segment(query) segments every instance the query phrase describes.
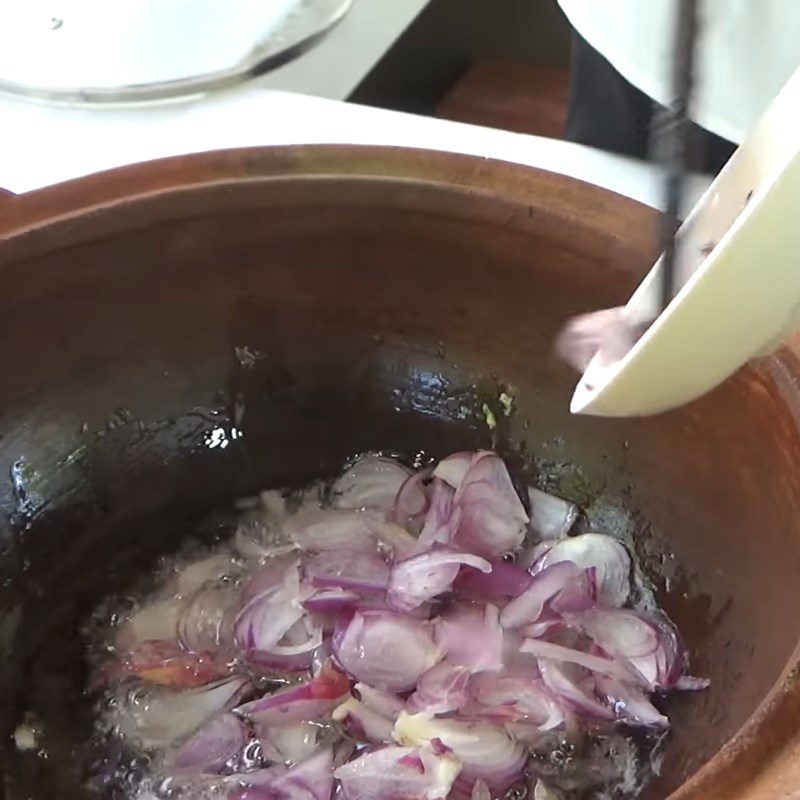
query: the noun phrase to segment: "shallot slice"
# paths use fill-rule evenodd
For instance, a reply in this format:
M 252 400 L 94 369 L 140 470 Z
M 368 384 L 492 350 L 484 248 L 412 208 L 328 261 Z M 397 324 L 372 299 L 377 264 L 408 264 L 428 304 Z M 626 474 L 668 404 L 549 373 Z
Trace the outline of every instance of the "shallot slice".
M 234 706 L 250 686 L 247 678 L 236 676 L 205 686 L 176 692 L 158 687 L 148 691 L 135 690 L 129 693 L 125 701 L 120 704 L 116 713 L 118 728 L 124 736 L 148 749 L 168 746 L 177 740 L 190 734 L 211 717 Z
M 377 526 L 386 521 L 386 512 L 373 510 L 328 509 L 302 512 L 289 519 L 284 526 L 284 533 L 296 544 L 303 549 L 312 551 L 363 550 L 372 551 L 376 545 L 375 531 Z
M 648 613 L 647 619 L 657 634 L 658 644 L 654 652 L 647 655 L 630 658 L 631 662 L 650 682 L 654 689 L 668 689 L 675 688 L 686 668 L 687 662 L 685 648 L 676 628 L 661 611 Z
M 384 716 L 394 720 L 401 712 L 405 710 L 405 703 L 401 698 L 394 694 L 376 689 L 364 683 L 356 683 L 354 689 L 360 699 L 366 706 Z
M 277 771 L 270 769 L 235 776 L 240 786 L 229 795 L 228 800 L 330 800 L 334 785 L 333 766 L 333 751 L 329 748 L 324 748 L 303 762 L 283 771 Z
M 372 551 L 344 550 L 322 552 L 312 557 L 306 564 L 306 574 L 312 585 L 318 588 L 337 588 L 371 592 L 385 590 L 389 584 L 390 568 L 376 549 Z
M 272 671 L 297 672 L 306 670 L 311 667 L 316 651 L 323 645 L 323 634 L 321 626 L 316 622 L 307 617 L 301 619 L 293 625 L 282 639 L 284 643 L 274 645 L 267 650 L 259 649 L 250 650 L 247 656 L 249 664 Z
M 438 752 L 431 744 L 420 747 L 386 747 L 367 753 L 335 770 L 333 775 L 340 781 L 346 800 L 444 800 L 449 794 L 455 780 L 461 769 L 461 763 L 449 752 Z
M 281 763 L 295 765 L 308 759 L 319 749 L 320 727 L 316 722 L 307 721 L 294 723 L 267 726 L 261 725 L 256 725 L 262 750 L 270 758 Z
M 353 610 L 359 603 L 361 599 L 360 594 L 354 591 L 340 588 L 330 588 L 316 591 L 302 602 L 303 607 L 310 612 L 318 614 L 338 614 Z
M 291 724 L 308 720 L 318 719 L 328 714 L 345 699 L 350 689 L 350 682 L 345 675 L 329 661 L 324 664 L 320 674 L 306 683 L 268 695 L 240 706 L 234 711 L 251 719 L 259 725 L 269 725 Z
M 491 793 L 485 781 L 479 779 L 474 784 L 471 795 L 470 800 L 492 800 Z
M 557 660 L 578 665 L 588 670 L 623 680 L 632 681 L 642 685 L 643 679 L 634 669 L 621 662 L 541 640 L 533 639 L 526 639 L 521 646 L 520 651 L 534 655 L 539 659 Z
M 333 720 L 339 722 L 345 729 L 351 737 L 357 740 L 374 744 L 382 744 L 392 742 L 393 719 L 379 713 L 354 697 L 350 697 L 334 709 L 331 716 Z
M 539 679 L 523 679 L 509 676 L 484 673 L 472 677 L 469 686 L 470 702 L 462 712 L 466 716 L 481 716 L 497 723 L 524 722 L 534 725 L 540 730 L 547 731 L 558 727 L 564 723 L 565 717 L 563 710 Z
M 314 591 L 302 587 L 298 564 L 294 563 L 285 570 L 279 584 L 272 586 L 256 596 L 240 610 L 235 622 L 235 642 L 250 662 L 268 667 L 275 662 L 279 665 L 288 657 L 307 654 L 306 666 L 310 665 L 312 652 L 321 642 L 321 630 L 311 627 L 304 643 L 286 642 L 284 637 L 304 618 L 305 612 L 301 602 Z
M 655 708 L 641 689 L 619 680 L 600 675 L 595 678 L 598 693 L 604 696 L 613 709 L 617 717 L 631 724 L 649 727 L 667 728 L 670 721 Z
M 425 482 L 429 475 L 428 471 L 422 471 L 411 475 L 407 478 L 399 489 L 393 505 L 390 517 L 391 521 L 417 535 L 421 532 L 425 517 L 430 504 Z
M 578 516 L 578 509 L 573 503 L 530 486 L 528 492 L 530 503 L 530 519 L 529 526 L 532 532 L 538 535 L 541 539 L 554 540 L 566 537 L 576 521 Z
M 409 746 L 439 743 L 450 750 L 464 767 L 457 780 L 457 787 L 470 794 L 476 780 L 483 780 L 494 793 L 501 795 L 523 776 L 527 755 L 523 747 L 501 727 L 482 722 L 440 718 L 425 714 L 412 714 L 402 713 L 395 724 L 394 737 L 398 742 Z
M 531 583 L 525 591 L 508 603 L 500 613 L 500 622 L 503 628 L 510 629 L 537 622 L 542 614 L 546 603 L 568 587 L 573 582 L 581 576 L 584 570 L 575 563 L 568 561 L 564 561 L 551 565 L 534 575 Z
M 242 751 L 248 739 L 248 729 L 241 719 L 229 712 L 224 712 L 213 717 L 183 743 L 168 760 L 169 767 L 174 770 L 204 773 L 216 773 Z
M 234 620 L 240 592 L 234 584 L 223 582 L 209 582 L 194 593 L 188 601 L 177 622 L 177 633 L 180 644 L 188 651 L 194 653 L 217 653 L 222 658 L 231 657 L 234 652 Z
M 517 597 L 529 587 L 534 579 L 528 572 L 517 564 L 500 561 L 489 562 L 491 568 L 489 572 L 468 566 L 463 566 L 453 584 L 453 590 L 459 594 L 466 595 L 492 601 Z
M 489 559 L 498 559 L 522 544 L 529 519 L 513 485 L 504 462 L 495 453 L 484 451 L 475 454 L 466 473 L 456 490 L 453 502 L 454 513 L 460 511 L 460 516 L 452 542 L 455 546 Z
M 499 623 L 499 612 L 497 607 L 491 604 L 485 606 L 473 605 L 456 605 L 435 622 L 435 640 L 438 647 L 451 663 L 468 667 L 475 671 L 497 671 L 502 669 L 504 664 L 504 648 L 503 631 Z
M 625 547 L 610 536 L 594 533 L 588 533 L 560 540 L 547 547 L 530 569 L 535 574 L 556 563 L 570 561 L 585 569 L 594 568 L 597 585 L 597 599 L 601 606 L 614 608 L 622 606 L 627 601 L 630 591 L 631 559 Z
M 434 665 L 441 657 L 434 643 L 428 624 L 410 617 L 388 611 L 376 610 L 360 610 L 355 613 L 346 625 L 341 626 L 334 634 L 332 645 L 334 654 L 345 670 L 357 679 L 380 689 L 396 692 L 412 689 L 420 675 Z
M 407 701 L 407 708 L 412 713 L 443 714 L 458 710 L 467 703 L 467 688 L 472 672 L 468 667 L 453 664 L 447 661 L 442 661 L 420 676 L 415 690 Z
M 418 538 L 414 553 L 423 553 L 431 550 L 434 546 L 449 545 L 454 536 L 461 518 L 461 510 L 454 508 L 455 491 L 445 482 L 435 477 L 431 485 L 429 504 L 422 528 Z
M 365 455 L 356 460 L 333 485 L 334 503 L 340 509 L 375 509 L 387 511 L 392 509 L 402 486 L 411 475 L 410 471 L 393 459 L 372 455 Z
M 590 719 L 595 718 L 610 720 L 614 718 L 612 710 L 597 698 L 594 675 L 577 664 L 561 660 L 555 660 L 542 657 L 538 659 L 539 667 L 544 684 L 559 701 Z
M 472 554 L 442 548 L 417 555 L 395 564 L 392 568 L 388 586 L 387 599 L 390 606 L 399 611 L 410 611 L 432 598 L 449 590 L 462 565 L 466 565 L 484 572 L 490 572 L 492 567 L 488 561 Z
M 623 609 L 593 609 L 575 614 L 566 614 L 562 616 L 566 623 L 588 635 L 605 653 L 614 658 L 632 660 L 654 655 L 659 645 L 659 637 L 655 628 L 631 610 Z

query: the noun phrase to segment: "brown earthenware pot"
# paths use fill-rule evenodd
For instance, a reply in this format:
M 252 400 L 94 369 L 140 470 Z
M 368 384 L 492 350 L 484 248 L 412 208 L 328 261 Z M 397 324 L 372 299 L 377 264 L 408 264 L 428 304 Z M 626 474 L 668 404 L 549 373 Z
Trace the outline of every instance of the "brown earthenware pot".
M 688 407 L 651 419 L 613 421 L 570 417 L 566 409 L 575 377 L 550 354 L 554 334 L 568 315 L 622 301 L 652 262 L 654 211 L 608 192 L 553 174 L 470 157 L 382 148 L 295 147 L 218 152 L 123 168 L 26 195 L 0 198 L 0 504 L 0 720 L 4 744 L 25 711 L 44 717 L 46 758 L 5 749 L 6 797 L 80 797 L 81 776 L 69 751 L 87 726 L 79 622 L 105 593 L 121 591 L 161 553 L 175 548 L 193 521 L 264 485 L 293 483 L 333 471 L 351 454 L 373 448 L 438 456 L 456 449 L 495 445 L 548 485 L 580 502 L 594 524 L 630 541 L 688 642 L 694 673 L 712 678 L 711 690 L 674 699 L 669 711 L 674 723 L 661 775 L 646 792 L 651 800 L 773 800 L 800 795 L 798 648 L 800 633 L 800 365 L 792 345 L 738 373 L 713 393 Z M 502 390 L 513 396 L 515 412 L 507 419 L 496 401 Z M 484 402 L 501 422 L 492 434 L 484 424 Z

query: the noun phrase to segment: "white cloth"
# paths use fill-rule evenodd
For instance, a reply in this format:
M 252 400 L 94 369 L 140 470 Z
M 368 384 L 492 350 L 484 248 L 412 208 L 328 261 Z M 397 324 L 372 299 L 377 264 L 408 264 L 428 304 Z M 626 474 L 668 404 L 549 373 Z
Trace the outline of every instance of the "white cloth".
M 691 115 L 699 125 L 733 142 L 740 143 L 800 63 L 800 0 L 702 0 L 700 7 L 700 38 L 698 43 L 695 97 Z M 627 80 L 659 103 L 670 102 L 670 70 L 678 0 L 558 0 L 577 32 L 607 59 Z

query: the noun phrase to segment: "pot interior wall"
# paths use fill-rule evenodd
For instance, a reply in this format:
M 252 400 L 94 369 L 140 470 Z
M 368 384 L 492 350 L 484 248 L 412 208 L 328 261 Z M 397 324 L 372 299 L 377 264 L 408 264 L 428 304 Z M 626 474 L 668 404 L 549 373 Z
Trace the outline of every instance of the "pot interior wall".
M 585 194 L 579 184 L 525 206 L 476 192 L 421 181 L 312 178 L 231 182 L 137 200 L 12 241 L 4 250 L 0 302 L 0 471 L 11 476 L 0 496 L 11 521 L 2 530 L 0 629 L 2 652 L 3 739 L 29 707 L 63 704 L 62 726 L 88 724 L 77 700 L 81 688 L 79 620 L 106 592 L 120 591 L 160 553 L 175 548 L 193 520 L 263 486 L 295 483 L 332 471 L 355 452 L 373 449 L 434 455 L 496 443 L 541 482 L 579 501 L 596 525 L 631 541 L 691 648 L 693 672 L 712 678 L 710 691 L 676 699 L 662 776 L 649 791 L 652 798 L 664 798 L 709 759 L 741 726 L 778 679 L 797 642 L 799 621 L 784 610 L 800 606 L 798 514 L 800 434 L 773 376 L 760 368 L 747 369 L 698 404 L 654 419 L 618 421 L 571 418 L 566 410 L 574 377 L 551 358 L 552 337 L 568 314 L 622 300 L 648 264 L 646 210 L 624 203 L 625 219 L 597 216 L 598 191 Z M 80 783 L 81 775 L 50 772 L 47 760 L 8 755 L 9 773 L 37 770 L 48 778 L 41 800 Z M 505 389 L 515 397 L 516 413 L 491 436 L 479 410 Z

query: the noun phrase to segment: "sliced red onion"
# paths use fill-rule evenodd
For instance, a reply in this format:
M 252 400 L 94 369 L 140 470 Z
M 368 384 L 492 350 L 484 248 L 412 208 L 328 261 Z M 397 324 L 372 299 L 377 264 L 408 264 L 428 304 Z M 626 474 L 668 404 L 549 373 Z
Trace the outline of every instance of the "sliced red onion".
M 561 591 L 549 601 L 548 608 L 550 612 L 559 615 L 567 613 L 582 612 L 596 607 L 598 591 L 596 572 L 595 567 L 590 567 L 584 570 Z M 558 565 L 552 565 L 549 569 Z
M 303 618 L 305 612 L 301 604 L 312 591 L 301 588 L 299 567 L 296 562 L 288 566 L 283 573 L 279 584 L 271 586 L 256 596 L 241 609 L 235 621 L 235 642 L 248 658 L 257 652 L 268 653 L 273 651 L 297 622 Z
M 657 631 L 651 624 L 640 617 L 633 611 L 625 609 L 594 609 L 580 613 L 564 615 L 564 621 L 569 625 L 585 633 L 606 653 L 612 658 L 632 660 L 654 655 L 659 645 L 659 637 Z
M 649 727 L 668 728 L 669 720 L 654 707 L 644 692 L 639 688 L 618 680 L 599 675 L 595 679 L 598 693 L 606 698 L 613 709 L 617 717 L 630 724 Z
M 521 594 L 510 601 L 502 610 L 500 616 L 500 624 L 507 629 L 512 629 L 537 622 L 542 614 L 546 603 L 568 587 L 573 582 L 585 571 L 572 562 L 564 561 L 547 567 L 533 576 L 530 586 Z
M 307 611 L 318 614 L 338 614 L 351 611 L 356 607 L 361 599 L 360 595 L 355 591 L 338 588 L 320 589 L 303 601 L 302 605 Z
M 374 510 L 329 509 L 302 512 L 289 519 L 284 527 L 284 534 L 291 538 L 301 548 L 312 551 L 363 550 L 372 551 L 376 545 L 375 528 L 385 521 L 386 513 Z
M 453 509 L 461 512 L 452 542 L 456 546 L 491 560 L 498 559 L 519 546 L 523 541 L 528 522 L 528 516 L 517 494 L 504 463 L 495 453 L 485 452 L 476 453 L 454 496 Z
M 435 664 L 440 657 L 427 623 L 388 611 L 376 610 L 372 611 L 357 611 L 347 624 L 336 631 L 332 643 L 334 655 L 345 670 L 358 680 L 380 689 L 396 692 L 405 691 L 412 689 L 420 675 Z
M 396 496 L 390 517 L 391 521 L 419 536 L 430 504 L 425 482 L 429 475 L 429 471 L 422 471 L 409 476 L 401 486 Z
M 545 540 L 533 546 L 525 546 L 518 551 L 515 561 L 516 564 L 525 569 L 531 571 L 534 564 L 542 558 L 554 547 L 558 540 Z
M 224 712 L 213 717 L 188 739 L 169 757 L 167 762 L 170 769 L 180 771 L 188 771 L 204 773 L 215 773 L 222 769 L 226 763 L 238 755 L 244 747 L 248 739 L 248 729 L 241 719 L 229 712 Z
M 449 545 L 454 536 L 461 518 L 461 510 L 454 508 L 455 491 L 443 481 L 434 477 L 430 489 L 430 501 L 422 529 L 419 535 L 415 553 L 427 552 L 436 546 Z
M 312 557 L 306 565 L 306 574 L 312 585 L 318 588 L 328 588 L 335 587 L 357 591 L 378 591 L 386 589 L 389 583 L 390 567 L 375 549 L 373 552 L 344 550 L 322 552 Z
M 356 683 L 354 689 L 363 704 L 380 714 L 393 720 L 405 709 L 405 704 L 403 700 L 396 695 L 376 689 L 364 683 Z
M 469 686 L 470 702 L 462 712 L 466 716 L 477 715 L 498 723 L 517 722 L 528 722 L 543 731 L 551 730 L 563 724 L 565 719 L 563 710 L 551 694 L 539 680 L 529 678 L 525 679 L 484 673 L 472 677 Z
M 247 657 L 250 664 L 272 671 L 296 672 L 308 670 L 311 666 L 316 652 L 323 644 L 323 633 L 320 625 L 306 617 L 298 621 L 287 633 L 283 640 L 286 643 L 273 645 L 270 650 L 249 650 Z
M 658 640 L 658 644 L 654 652 L 643 656 L 629 658 L 632 664 L 650 683 L 652 688 L 667 689 L 674 688 L 686 668 L 686 659 L 685 648 L 675 627 L 667 617 L 661 612 L 647 614 L 647 620 L 656 632 Z
M 249 688 L 247 678 L 236 676 L 209 685 L 177 692 L 160 688 L 147 691 L 136 690 L 129 692 L 123 702 L 118 704 L 115 722 L 118 729 L 124 737 L 140 743 L 144 749 L 153 749 L 169 746 L 175 741 L 192 733 L 211 717 L 234 706 Z
M 123 675 L 133 675 L 147 683 L 178 689 L 182 689 L 203 686 L 223 677 L 228 673 L 215 660 L 210 653 L 187 653 L 174 642 L 156 641 L 144 643 L 109 671 L 111 678 Z
M 596 694 L 594 675 L 577 664 L 561 660 L 553 660 L 546 658 L 539 658 L 539 667 L 544 684 L 557 699 L 562 703 L 585 716 L 607 720 L 613 719 L 614 715 L 609 707 L 599 701 Z
M 563 628 L 564 624 L 559 617 L 553 616 L 553 618 L 547 619 L 540 619 L 540 621 L 532 624 L 523 626 L 518 629 L 518 633 L 524 638 L 538 639 L 544 637 L 549 634 Z
M 392 522 L 383 522 L 375 525 L 374 534 L 379 550 L 390 558 L 399 559 L 407 558 L 418 551 L 418 539 L 401 526 Z
M 192 793 L 188 793 L 188 800 L 206 800 L 210 793 L 210 800 L 242 800 L 275 800 L 268 790 L 271 783 L 281 777 L 285 776 L 289 769 L 282 765 L 276 764 L 269 767 L 252 771 L 232 774 L 221 779 L 217 779 L 212 784 L 198 787 L 197 797 Z M 178 796 L 183 800 L 186 791 L 181 791 Z
M 594 567 L 596 575 L 598 603 L 602 606 L 611 608 L 620 607 L 627 601 L 630 591 L 630 578 L 631 564 L 630 557 L 624 546 L 610 536 L 594 533 L 588 533 L 558 541 L 546 550 L 531 567 L 531 572 L 535 574 L 556 563 L 570 561 L 585 569 Z
M 292 552 L 286 553 L 269 559 L 249 573 L 249 578 L 243 585 L 241 597 L 241 606 L 243 607 L 256 598 L 265 596 L 277 590 L 284 584 L 288 573 L 300 575 L 301 556 L 296 547 Z
M 340 723 L 351 737 L 359 741 L 375 744 L 382 744 L 392 742 L 392 733 L 394 722 L 390 717 L 384 716 L 369 707 L 354 697 L 350 697 L 332 712 L 332 719 Z
M 557 644 L 535 639 L 525 639 L 521 647 L 521 651 L 535 656 L 539 659 L 557 660 L 578 665 L 588 670 L 623 680 L 632 681 L 642 684 L 642 679 L 640 675 L 624 663 Z
M 369 752 L 335 770 L 334 775 L 340 782 L 347 800 L 444 800 L 448 795 L 462 766 L 450 752 L 437 753 L 431 745 L 416 748 L 406 747 L 387 747 Z
M 473 787 L 470 800 L 492 800 L 491 793 L 485 781 L 481 780 L 477 780 Z
M 572 503 L 532 487 L 528 487 L 528 493 L 530 504 L 530 529 L 542 539 L 549 540 L 565 538 L 578 518 L 578 508 Z
M 387 594 L 387 599 L 390 606 L 399 611 L 409 611 L 421 605 L 426 601 L 449 590 L 462 564 L 484 572 L 491 572 L 491 564 L 486 560 L 468 553 L 458 552 L 443 548 L 417 555 L 397 563 L 392 567 Z
M 294 765 L 304 761 L 316 753 L 319 748 L 320 726 L 315 722 L 306 721 L 285 725 L 274 725 L 270 726 L 256 725 L 262 750 L 267 757 L 284 764 Z
M 473 605 L 457 605 L 436 621 L 434 631 L 436 644 L 451 663 L 468 667 L 475 671 L 497 671 L 502 669 L 504 664 L 503 650 L 504 652 L 503 632 L 499 622 L 499 612 L 496 606 L 489 604 L 485 606 Z
M 477 453 L 469 452 L 458 452 L 440 461 L 433 472 L 433 476 L 445 482 L 455 490 L 460 487 Z
M 410 713 L 426 713 L 434 715 L 447 713 L 460 709 L 467 701 L 467 688 L 472 672 L 470 668 L 453 664 L 447 661 L 442 661 L 420 676 L 415 689 L 407 701 L 407 708 Z
M 346 698 L 350 689 L 350 682 L 329 660 L 323 667 L 319 675 L 307 682 L 263 697 L 238 707 L 235 712 L 248 717 L 258 724 L 265 726 L 289 724 L 318 719 L 327 715 Z
M 397 721 L 394 730 L 395 739 L 401 744 L 416 746 L 438 742 L 453 753 L 464 767 L 455 785 L 466 794 L 470 794 L 475 782 L 482 778 L 493 793 L 502 794 L 522 777 L 527 757 L 525 750 L 502 727 L 485 723 L 433 717 L 426 714 L 413 714 L 402 713 Z
M 491 568 L 489 572 L 466 566 L 462 568 L 453 584 L 453 588 L 457 593 L 492 601 L 506 599 L 518 596 L 528 588 L 533 581 L 533 577 L 524 569 L 516 564 L 499 561 L 490 562 Z
M 230 794 L 228 800 L 330 800 L 334 785 L 333 770 L 333 751 L 329 748 L 324 748 L 305 761 L 284 771 L 273 768 L 235 776 L 239 787 Z
M 392 459 L 373 455 L 366 455 L 357 459 L 333 485 L 334 503 L 340 509 L 375 509 L 388 511 L 393 508 L 400 489 L 410 476 L 410 471 L 398 462 Z
M 231 657 L 234 652 L 234 622 L 239 600 L 240 592 L 234 584 L 227 582 L 217 582 L 206 584 L 191 596 L 178 619 L 177 628 L 178 642 L 188 651 L 194 653 L 217 653 L 223 658 Z

